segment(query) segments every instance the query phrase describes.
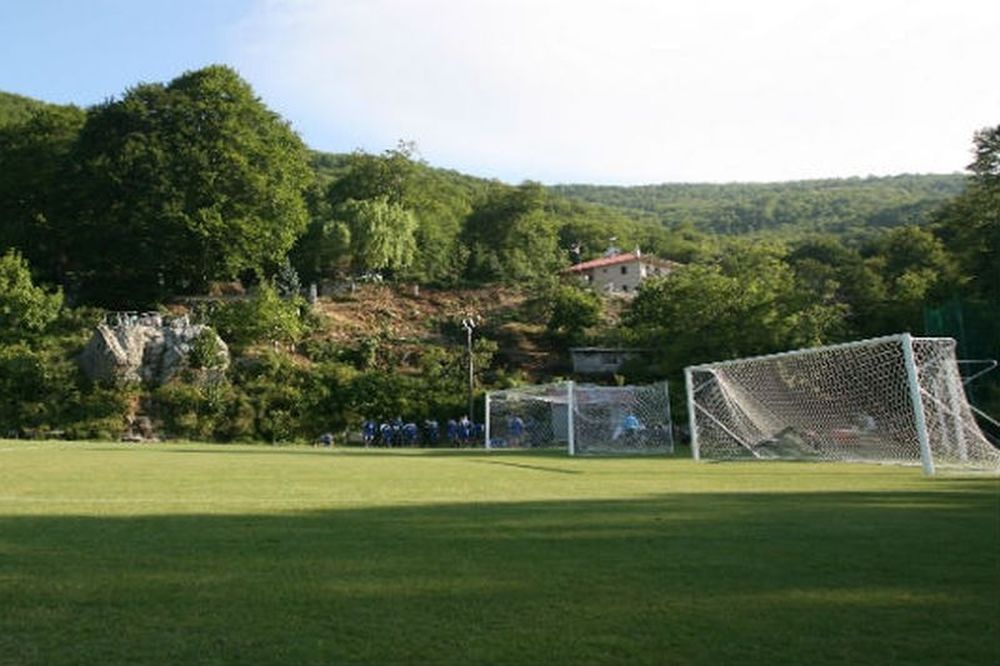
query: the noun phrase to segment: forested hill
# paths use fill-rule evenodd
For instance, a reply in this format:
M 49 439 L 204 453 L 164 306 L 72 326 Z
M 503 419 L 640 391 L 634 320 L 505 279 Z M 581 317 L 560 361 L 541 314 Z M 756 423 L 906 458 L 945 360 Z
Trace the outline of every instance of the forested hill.
M 56 106 L 30 98 L 15 94 L 0 91 L 0 127 L 25 121 L 31 116 L 33 112 L 42 108 Z
M 622 235 L 664 251 L 657 227 L 662 231 L 685 229 L 704 233 L 729 235 L 766 234 L 793 238 L 819 232 L 870 238 L 880 230 L 911 224 L 923 225 L 942 204 L 962 192 L 967 181 L 963 174 L 919 175 L 800 181 L 758 184 L 664 184 L 627 187 L 583 184 L 558 185 L 547 188 L 551 208 L 556 217 L 587 218 L 590 237 Z M 418 162 L 413 173 L 425 194 L 436 200 L 436 206 L 460 215 L 495 182 Z M 21 123 L 41 108 L 76 110 L 10 93 L 0 92 L 0 127 Z M 326 185 L 342 177 L 351 167 L 351 155 L 312 151 L 311 162 L 319 181 Z M 606 221 L 605 229 L 597 230 L 599 217 Z M 638 230 L 631 225 L 641 221 Z
M 630 211 L 636 216 L 653 218 L 668 227 L 691 226 L 700 231 L 723 234 L 776 233 L 784 235 L 799 235 L 812 232 L 855 233 L 910 224 L 923 224 L 940 205 L 963 191 L 966 181 L 963 174 L 945 175 L 901 175 L 885 177 L 815 180 L 757 184 L 747 183 L 719 184 L 667 184 L 626 187 L 577 184 L 553 186 L 552 191 L 570 198 Z

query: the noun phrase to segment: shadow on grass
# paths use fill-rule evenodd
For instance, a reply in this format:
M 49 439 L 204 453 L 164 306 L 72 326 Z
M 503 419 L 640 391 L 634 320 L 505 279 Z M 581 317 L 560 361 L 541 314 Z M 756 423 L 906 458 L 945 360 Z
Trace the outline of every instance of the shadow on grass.
M 520 463 L 498 460 L 475 459 L 470 462 L 481 464 L 495 465 L 511 467 L 551 473 L 566 474 L 581 474 L 581 470 L 574 470 Z
M 0 525 L 0 664 L 352 664 L 990 664 L 1000 659 L 996 594 L 1000 582 L 997 484 L 987 481 L 928 493 L 669 494 L 638 501 L 576 501 L 364 508 L 259 515 L 3 517 Z
M 140 444 L 133 446 L 97 447 L 88 447 L 92 451 L 129 453 L 136 452 L 214 454 L 219 455 L 263 455 L 286 454 L 293 455 L 380 456 L 389 457 L 393 456 L 468 457 L 478 455 L 496 457 L 508 455 L 543 457 L 565 459 L 569 458 L 565 449 L 531 449 L 489 450 L 482 448 L 381 447 L 339 447 L 331 448 L 305 445 L 225 444 L 211 443 L 196 447 L 189 445 L 158 443 L 152 446 Z

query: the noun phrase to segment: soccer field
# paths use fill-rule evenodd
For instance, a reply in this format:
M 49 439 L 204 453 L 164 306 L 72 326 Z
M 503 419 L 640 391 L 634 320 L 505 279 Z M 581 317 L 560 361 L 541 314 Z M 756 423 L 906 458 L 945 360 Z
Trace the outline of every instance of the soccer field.
M 0 442 L 0 664 L 869 664 L 988 665 L 1000 663 L 1000 483 L 996 478 L 925 479 L 917 468 L 825 463 L 696 463 L 684 458 L 582 459 L 551 452 L 318 449 L 299 447 Z

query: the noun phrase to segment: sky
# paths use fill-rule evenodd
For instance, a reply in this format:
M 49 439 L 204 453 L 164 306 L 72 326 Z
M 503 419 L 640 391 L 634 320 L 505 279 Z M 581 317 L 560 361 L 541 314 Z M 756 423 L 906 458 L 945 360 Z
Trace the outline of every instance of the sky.
M 186 71 L 212 64 L 231 65 L 316 151 L 381 153 L 401 140 L 416 142 L 420 157 L 432 165 L 507 182 L 580 183 L 632 185 L 671 182 L 757 182 L 912 173 L 960 173 L 971 160 L 972 135 L 977 129 L 1000 124 L 1000 89 L 994 71 L 1000 56 L 1000 2 L 989 0 L 0 0 L 0 90 L 49 101 L 87 106 L 121 95 L 140 82 L 167 82 Z

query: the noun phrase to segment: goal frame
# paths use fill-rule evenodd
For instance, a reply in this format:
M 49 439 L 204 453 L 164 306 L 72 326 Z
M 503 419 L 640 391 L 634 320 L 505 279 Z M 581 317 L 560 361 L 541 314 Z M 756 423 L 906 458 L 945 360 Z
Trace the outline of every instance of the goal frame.
M 674 442 L 669 395 L 669 387 L 665 381 L 647 385 L 599 386 L 592 384 L 580 384 L 571 380 L 557 383 L 525 386 L 520 388 L 525 391 L 525 400 L 531 400 L 529 390 L 549 391 L 549 395 L 538 401 L 556 405 L 565 405 L 565 448 L 569 456 L 594 455 L 600 456 L 666 454 L 672 454 L 674 450 Z M 663 440 L 663 445 L 657 444 L 649 450 L 612 449 L 593 451 L 588 446 L 579 446 L 577 431 L 579 417 L 578 410 L 581 404 L 579 394 L 586 395 L 593 391 L 624 392 L 630 389 L 662 390 L 662 394 L 658 399 L 662 399 L 662 422 L 657 425 L 663 430 L 651 429 L 652 436 L 643 438 L 643 442 Z M 486 392 L 484 423 L 485 433 L 484 444 L 487 451 L 501 448 L 493 446 L 492 427 L 493 416 L 491 405 L 497 395 L 513 392 L 520 392 L 518 388 Z M 562 430 L 560 426 L 559 433 L 553 432 L 553 442 L 561 442 L 562 438 L 558 437 Z M 557 390 L 559 395 L 553 395 Z
M 761 457 L 751 445 L 730 429 L 707 409 L 698 403 L 697 392 L 712 380 L 707 380 L 700 385 L 695 385 L 695 373 L 711 373 L 728 368 L 797 357 L 802 357 L 883 345 L 899 345 L 906 378 L 906 394 L 912 416 L 919 459 L 924 475 L 931 476 L 937 472 L 935 455 L 928 429 L 928 422 L 924 404 L 925 399 L 938 400 L 921 386 L 914 348 L 916 342 L 946 342 L 954 344 L 951 338 L 914 337 L 909 332 L 839 344 L 794 350 L 772 354 L 689 366 L 685 368 L 684 373 L 692 457 L 696 460 L 704 459 L 701 443 L 699 423 L 709 425 L 722 431 L 736 443 L 746 449 L 754 459 Z M 958 446 L 964 451 L 967 444 L 967 437 L 959 432 L 956 436 Z M 957 398 L 954 387 L 949 386 L 950 399 L 954 405 Z M 968 406 L 965 396 L 961 391 L 961 403 Z

